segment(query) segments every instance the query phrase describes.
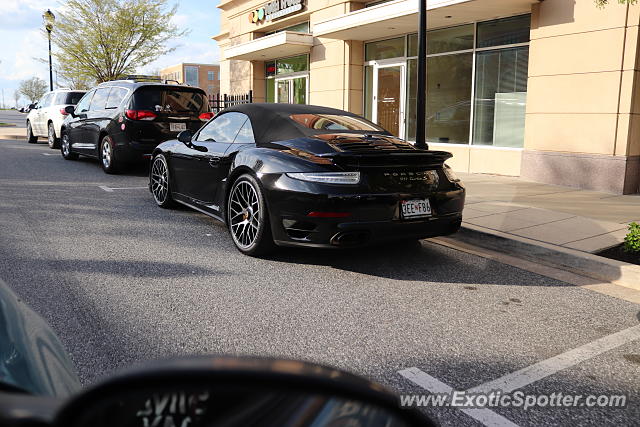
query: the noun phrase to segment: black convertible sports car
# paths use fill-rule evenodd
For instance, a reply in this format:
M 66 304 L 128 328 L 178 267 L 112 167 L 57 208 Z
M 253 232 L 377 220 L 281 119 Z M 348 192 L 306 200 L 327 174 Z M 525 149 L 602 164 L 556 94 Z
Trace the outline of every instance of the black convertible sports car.
M 221 112 L 194 134 L 185 130 L 174 140 L 161 143 L 152 154 L 149 187 L 158 206 L 168 207 L 178 202 L 225 222 L 238 249 L 245 254 L 258 255 L 269 251 L 274 245 L 287 246 L 338 247 L 355 246 L 383 240 L 417 239 L 455 233 L 460 227 L 465 194 L 464 187 L 445 163 L 451 153 L 418 149 L 362 117 L 340 110 L 316 106 L 283 104 L 255 104 L 237 105 Z

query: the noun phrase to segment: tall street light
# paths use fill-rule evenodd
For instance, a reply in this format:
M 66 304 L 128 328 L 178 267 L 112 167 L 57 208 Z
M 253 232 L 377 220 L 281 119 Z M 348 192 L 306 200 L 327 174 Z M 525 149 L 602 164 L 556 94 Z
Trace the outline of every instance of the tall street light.
M 427 54 L 426 44 L 427 22 L 427 0 L 419 0 L 419 21 L 418 44 L 418 69 L 417 82 L 416 135 L 416 142 L 415 146 L 420 149 L 429 149 L 426 140 L 426 102 Z
M 54 89 L 53 84 L 52 55 L 51 54 L 51 32 L 52 32 L 55 20 L 55 16 L 53 12 L 52 13 L 49 8 L 42 16 L 48 36 L 49 61 L 50 88 L 51 92 Z

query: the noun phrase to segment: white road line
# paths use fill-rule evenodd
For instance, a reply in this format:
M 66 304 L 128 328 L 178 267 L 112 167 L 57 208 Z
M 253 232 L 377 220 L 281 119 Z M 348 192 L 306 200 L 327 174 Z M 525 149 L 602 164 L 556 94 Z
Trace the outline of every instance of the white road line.
M 41 153 L 42 155 L 47 156 L 59 156 L 59 154 L 57 153 Z
M 413 367 L 398 372 L 399 374 L 423 388 L 433 393 L 445 393 L 452 394 L 454 389 L 417 368 Z M 487 408 L 458 408 L 464 413 L 479 421 L 487 426 L 516 427 L 518 426 L 506 418 Z
M 585 361 L 635 340 L 640 339 L 640 325 L 635 326 L 601 338 L 589 343 L 522 369 L 506 375 L 493 381 L 488 382 L 468 390 L 471 392 L 489 392 L 493 390 L 502 390 L 505 392 L 509 392 L 513 391 Z
M 528 385 L 583 362 L 633 341 L 640 339 L 640 324 L 599 339 L 509 374 L 467 390 L 467 393 L 488 393 L 498 390 L 507 393 L 520 389 Z M 421 387 L 433 393 L 454 393 L 452 388 L 417 368 L 413 367 L 399 371 L 398 373 Z M 488 426 L 517 426 L 504 417 L 488 409 L 473 409 L 459 408 L 461 411 Z
M 115 190 L 128 190 L 141 189 L 145 189 L 149 188 L 147 186 L 133 187 L 112 187 L 104 186 L 100 186 L 98 187 L 107 192 L 112 192 Z

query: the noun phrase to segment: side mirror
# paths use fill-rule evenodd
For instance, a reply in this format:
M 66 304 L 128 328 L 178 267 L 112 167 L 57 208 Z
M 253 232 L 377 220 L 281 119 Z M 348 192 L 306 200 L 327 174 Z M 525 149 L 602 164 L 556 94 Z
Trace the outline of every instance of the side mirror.
M 64 109 L 65 112 L 73 117 L 76 117 L 75 112 L 75 106 L 69 105 L 70 106 L 66 106 Z
M 191 147 L 191 143 L 193 136 L 193 132 L 190 130 L 185 130 L 180 132 L 177 136 L 178 141 L 179 141 L 190 147 Z
M 54 422 L 55 427 L 101 427 L 142 425 L 147 426 L 207 426 L 286 425 L 322 427 L 343 426 L 380 426 L 395 427 L 434 426 L 433 421 L 415 409 L 401 408 L 399 397 L 377 384 L 336 369 L 300 361 L 259 358 L 209 357 L 191 357 L 168 362 L 157 362 L 149 368 L 133 371 L 113 378 L 77 396 L 58 413 Z

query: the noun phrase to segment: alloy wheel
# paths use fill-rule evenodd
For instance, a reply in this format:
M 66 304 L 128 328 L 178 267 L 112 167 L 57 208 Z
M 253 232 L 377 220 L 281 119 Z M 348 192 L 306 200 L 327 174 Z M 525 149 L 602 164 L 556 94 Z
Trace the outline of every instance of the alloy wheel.
M 169 182 L 168 171 L 166 163 L 162 157 L 156 157 L 152 165 L 151 178 L 152 193 L 157 203 L 161 205 L 167 201 L 169 190 Z
M 55 132 L 52 124 L 49 124 L 48 127 L 48 144 L 50 148 L 54 148 L 55 144 Z
M 62 140 L 62 145 L 61 143 L 63 155 L 66 157 L 69 156 L 70 152 L 70 146 L 69 139 L 68 135 L 64 134 L 63 133 Z
M 256 190 L 250 182 L 246 181 L 241 181 L 235 185 L 229 198 L 229 222 L 232 236 L 237 244 L 244 249 L 250 248 L 256 241 L 260 227 L 262 215 L 260 209 L 259 199 Z
M 111 164 L 112 158 L 112 153 L 111 144 L 105 139 L 102 144 L 101 156 L 104 169 L 109 169 Z

